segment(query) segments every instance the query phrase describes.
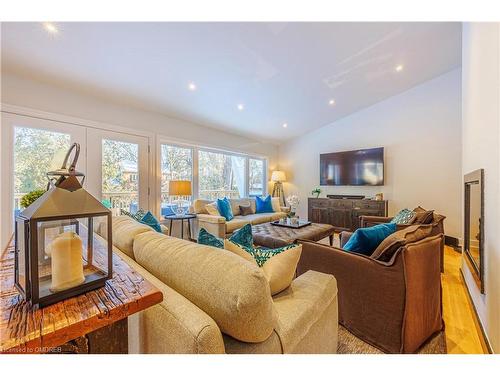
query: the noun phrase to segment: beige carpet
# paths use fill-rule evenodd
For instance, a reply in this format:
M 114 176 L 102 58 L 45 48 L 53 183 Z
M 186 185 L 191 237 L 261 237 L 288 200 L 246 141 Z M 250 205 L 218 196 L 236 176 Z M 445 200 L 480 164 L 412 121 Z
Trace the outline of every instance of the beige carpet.
M 340 354 L 384 354 L 383 352 L 358 338 L 348 331 L 343 326 L 339 325 L 339 339 L 337 353 Z M 445 333 L 441 332 L 433 337 L 427 342 L 422 347 L 416 354 L 447 354 Z

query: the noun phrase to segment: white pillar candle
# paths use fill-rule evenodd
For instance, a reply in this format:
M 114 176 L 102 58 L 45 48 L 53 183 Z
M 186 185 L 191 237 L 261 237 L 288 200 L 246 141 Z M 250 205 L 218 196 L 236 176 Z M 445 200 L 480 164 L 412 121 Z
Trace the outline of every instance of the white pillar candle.
M 48 247 L 50 247 L 52 276 L 51 286 L 50 291 L 57 292 L 68 289 L 81 284 L 84 282 L 82 252 L 83 247 L 81 238 L 73 232 L 65 232 L 55 237 Z

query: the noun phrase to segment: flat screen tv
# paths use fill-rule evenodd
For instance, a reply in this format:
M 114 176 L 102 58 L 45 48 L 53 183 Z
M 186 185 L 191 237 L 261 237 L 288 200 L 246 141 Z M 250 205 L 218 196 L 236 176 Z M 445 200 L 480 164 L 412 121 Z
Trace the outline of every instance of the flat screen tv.
M 325 186 L 380 186 L 384 184 L 384 147 L 377 148 L 321 154 L 320 157 L 320 185 Z

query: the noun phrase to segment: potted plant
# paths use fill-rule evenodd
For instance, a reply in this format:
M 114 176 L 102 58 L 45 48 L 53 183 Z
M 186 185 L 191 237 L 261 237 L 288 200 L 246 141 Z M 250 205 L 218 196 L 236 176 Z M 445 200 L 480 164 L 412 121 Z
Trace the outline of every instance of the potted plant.
M 34 190 L 28 193 L 21 198 L 20 205 L 23 209 L 27 208 L 29 206 L 47 191 L 39 188 L 38 190 Z
M 314 196 L 315 195 L 317 196 L 314 198 L 319 198 L 320 192 L 321 194 L 321 189 L 318 187 L 316 188 L 314 190 L 313 189 L 311 194 Z

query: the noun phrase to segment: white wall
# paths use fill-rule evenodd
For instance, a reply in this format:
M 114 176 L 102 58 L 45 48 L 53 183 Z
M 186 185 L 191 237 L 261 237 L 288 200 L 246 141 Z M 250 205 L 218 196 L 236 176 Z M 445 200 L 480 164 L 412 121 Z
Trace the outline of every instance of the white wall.
M 307 213 L 307 198 L 313 188 L 319 185 L 319 154 L 324 153 L 383 146 L 385 150 L 385 185 L 380 187 L 322 187 L 322 197 L 332 193 L 343 194 L 360 194 L 371 196 L 383 191 L 385 199 L 389 200 L 389 213 L 393 214 L 406 206 L 411 209 L 419 205 L 445 215 L 445 230 L 449 236 L 460 237 L 461 189 L 461 83 L 460 68 L 452 71 L 411 89 L 282 145 L 279 150 L 279 167 L 287 172 L 290 181 L 285 184 L 286 195 L 298 191 L 301 199 L 299 215 L 305 217 Z
M 462 162 L 464 174 L 480 168 L 485 170 L 485 227 L 484 231 L 485 241 L 484 247 L 485 259 L 485 295 L 481 294 L 464 259 L 462 268 L 467 285 L 482 324 L 486 332 L 494 352 L 500 352 L 500 223 L 500 117 L 499 113 L 500 99 L 500 23 L 468 23 L 463 25 L 462 79 L 463 143 Z

